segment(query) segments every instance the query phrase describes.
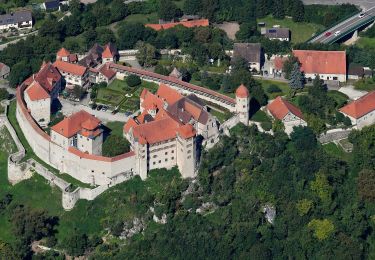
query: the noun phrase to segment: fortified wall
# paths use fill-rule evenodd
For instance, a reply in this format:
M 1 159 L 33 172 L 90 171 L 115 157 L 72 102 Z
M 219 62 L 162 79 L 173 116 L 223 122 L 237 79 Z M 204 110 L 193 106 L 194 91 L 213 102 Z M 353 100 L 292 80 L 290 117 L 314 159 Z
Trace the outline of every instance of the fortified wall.
M 52 142 L 50 136 L 41 129 L 28 112 L 26 105 L 23 98 L 23 93 L 26 85 L 22 85 L 17 88 L 17 106 L 16 117 L 25 137 L 35 154 L 45 162 L 51 166 L 59 170 L 60 172 L 67 173 L 81 182 L 96 185 L 104 185 L 111 186 L 119 183 L 125 180 L 129 174 L 134 175 L 139 175 L 136 171 L 136 166 L 135 153 L 132 151 L 112 158 L 87 154 L 79 151 L 73 148 L 65 149 Z

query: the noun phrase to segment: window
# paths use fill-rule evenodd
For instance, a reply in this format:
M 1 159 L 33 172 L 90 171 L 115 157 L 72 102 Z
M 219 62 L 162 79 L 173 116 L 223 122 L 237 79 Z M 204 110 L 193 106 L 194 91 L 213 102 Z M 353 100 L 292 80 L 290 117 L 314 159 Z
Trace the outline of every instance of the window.
M 92 173 L 94 173 L 94 170 L 91 170 Z
M 191 152 L 191 150 L 188 150 L 187 153 L 190 154 Z
M 174 160 L 174 157 L 171 157 L 171 160 Z
M 153 158 L 157 158 L 157 155 L 153 155 Z
M 159 165 L 161 162 L 161 160 L 159 160 Z
M 155 163 L 157 162 L 153 162 L 153 165 L 157 164 Z
M 165 161 L 166 162 L 169 160 L 166 158 Z
M 168 155 L 168 152 L 165 152 L 165 155 Z
M 192 158 L 191 157 L 190 154 L 187 158 L 188 159 Z
M 171 153 L 174 153 L 174 150 L 172 150 Z

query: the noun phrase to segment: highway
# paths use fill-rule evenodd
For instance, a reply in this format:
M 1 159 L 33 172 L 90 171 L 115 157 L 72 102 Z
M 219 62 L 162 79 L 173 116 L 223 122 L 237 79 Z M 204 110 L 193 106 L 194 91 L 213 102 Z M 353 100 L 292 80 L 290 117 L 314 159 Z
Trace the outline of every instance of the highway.
M 354 28 L 356 28 L 360 27 L 363 23 L 363 22 L 373 20 L 375 19 L 375 6 L 371 8 L 362 12 L 361 14 L 364 14 L 363 17 L 360 17 L 359 14 L 355 14 L 355 15 L 340 23 L 326 30 L 309 41 L 309 43 L 327 43 L 325 44 L 331 43 L 345 35 L 346 33 L 351 32 L 352 32 Z M 340 32 L 338 33 L 335 32 Z

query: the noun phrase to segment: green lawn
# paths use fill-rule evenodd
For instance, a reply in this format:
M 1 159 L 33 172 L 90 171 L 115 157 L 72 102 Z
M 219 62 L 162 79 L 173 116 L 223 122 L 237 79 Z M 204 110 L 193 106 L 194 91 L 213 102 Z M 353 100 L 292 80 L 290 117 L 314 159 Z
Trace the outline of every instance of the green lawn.
M 214 109 L 211 109 L 209 110 L 210 114 L 211 114 L 217 118 L 220 123 L 222 123 L 230 118 L 232 115 L 229 111 L 224 113 L 223 113 L 219 111 Z
M 139 97 L 144 87 L 149 90 L 154 93 L 155 93 L 158 87 L 158 84 L 141 80 L 142 81 L 141 85 L 133 88 L 129 87 L 124 80 L 115 79 L 114 81 L 105 88 L 100 88 L 98 91 L 98 95 L 96 99 L 96 103 L 106 104 L 115 107 L 120 106 L 120 111 L 127 111 L 134 112 L 139 109 Z M 125 94 L 132 95 L 131 97 L 126 97 Z
M 278 81 L 261 79 L 257 79 L 258 82 L 260 82 L 267 96 L 271 99 L 273 99 L 277 97 L 278 96 L 282 96 L 286 95 L 290 92 L 290 88 L 286 82 L 282 82 Z M 271 85 L 275 85 L 282 90 L 280 91 L 282 92 L 274 93 L 270 93 L 269 94 L 268 89 Z
M 264 111 L 260 110 L 258 110 L 250 119 L 250 120 L 258 122 L 270 122 L 271 124 L 271 120 L 270 118 Z
M 289 28 L 291 31 L 291 42 L 294 43 L 299 43 L 304 42 L 313 36 L 313 34 L 322 29 L 324 29 L 325 28 L 321 25 L 314 24 L 310 23 L 298 23 L 294 22 L 291 18 L 285 18 L 281 20 L 273 18 L 272 16 L 268 16 L 264 18 L 260 18 L 256 21 L 260 22 L 264 22 L 266 23 L 266 27 L 269 28 L 275 25 L 279 25 L 284 28 Z
M 111 131 L 111 135 L 123 136 L 123 129 L 124 123 L 122 122 L 112 121 L 114 122 L 109 122 L 106 124 L 106 128 L 107 126 Z
M 349 99 L 349 97 L 343 93 L 340 92 L 335 90 L 332 90 L 328 91 L 327 95 L 331 97 L 336 101 L 338 109 L 339 108 L 340 108 L 346 104 Z
M 345 152 L 340 146 L 338 146 L 334 143 L 330 143 L 323 145 L 323 148 L 328 154 L 341 159 L 347 161 L 350 159 L 350 153 Z
M 371 78 L 367 79 L 362 79 L 354 83 L 355 89 L 360 90 L 366 91 L 370 91 L 375 90 L 375 81 Z

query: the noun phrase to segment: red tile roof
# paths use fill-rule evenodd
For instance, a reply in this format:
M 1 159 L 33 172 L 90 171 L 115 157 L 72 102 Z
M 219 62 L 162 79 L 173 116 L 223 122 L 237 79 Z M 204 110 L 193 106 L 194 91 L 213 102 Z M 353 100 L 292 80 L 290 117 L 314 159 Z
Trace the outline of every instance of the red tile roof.
M 133 129 L 133 133 L 134 137 L 139 139 L 140 143 L 145 144 L 145 142 L 150 143 L 148 144 L 153 144 L 172 139 L 176 137 L 177 130 L 180 126 L 180 123 L 176 121 L 170 117 L 167 117 L 162 119 L 143 124 L 135 126 Z
M 267 108 L 274 117 L 280 120 L 282 120 L 289 112 L 301 119 L 303 119 L 303 115 L 299 108 L 298 108 L 292 104 L 282 98 L 283 97 L 278 96 L 277 98 L 270 103 L 267 107 Z
M 141 107 L 147 110 L 163 109 L 164 105 L 162 100 L 147 90 L 146 91 L 145 93 L 144 91 L 140 94 L 143 94 L 144 97 L 142 98 L 144 99 L 142 103 L 141 102 Z
M 60 61 L 62 60 L 56 60 L 53 65 L 60 71 L 63 71 L 74 75 L 83 76 L 86 72 L 87 68 L 77 64 L 73 64 L 68 62 Z
M 78 61 L 78 59 L 77 54 L 70 54 L 68 57 L 69 62 L 73 63 Z
M 60 57 L 67 57 L 71 54 L 70 53 L 67 49 L 63 48 L 62 48 L 57 52 L 57 56 Z
M 50 62 L 46 63 L 44 61 L 38 73 L 35 74 L 34 79 L 40 83 L 42 87 L 50 93 L 52 92 L 54 87 L 57 82 L 61 80 L 62 77 L 59 71 Z
M 195 136 L 196 132 L 194 128 L 191 124 L 186 124 L 177 129 L 178 134 L 183 138 L 185 139 L 190 138 Z
M 371 91 L 373 92 L 370 92 L 364 96 L 354 101 L 353 101 L 340 109 L 341 112 L 356 119 L 360 118 L 369 113 L 375 110 L 375 91 Z
M 46 90 L 36 81 L 34 81 L 26 90 L 26 92 L 29 97 L 31 101 L 35 101 L 39 100 L 46 99 L 50 98 L 50 96 Z
M 134 119 L 132 118 L 131 118 L 124 124 L 123 131 L 126 133 L 128 133 L 131 128 L 134 127 L 138 125 Z
M 168 86 L 162 83 L 160 83 L 159 87 L 156 93 L 156 96 L 166 101 L 169 105 L 174 103 L 183 97 L 180 93 Z
M 110 43 L 108 43 L 105 47 L 103 52 L 102 54 L 102 58 L 114 58 L 116 54 L 116 49 L 114 45 Z
M 153 29 L 157 31 L 164 29 L 169 29 L 174 27 L 178 25 L 181 25 L 188 28 L 202 26 L 206 27 L 209 26 L 209 20 L 207 19 L 198 19 L 200 20 L 195 20 L 179 22 L 172 23 L 158 24 L 146 24 L 145 26 Z
M 110 69 L 108 65 L 106 64 L 104 64 L 99 70 L 102 75 L 103 75 L 109 80 L 116 76 L 116 72 L 114 70 Z
M 77 112 L 66 118 L 57 124 L 51 127 L 52 130 L 62 135 L 67 138 L 69 138 L 75 135 L 83 129 L 83 128 L 88 127 L 92 129 L 94 129 L 100 126 L 101 122 L 101 121 L 92 115 L 87 112 L 83 110 L 82 110 L 78 112 Z
M 325 51 L 303 50 L 293 50 L 294 57 L 295 55 L 298 59 L 301 64 L 301 70 L 306 73 L 315 74 L 346 74 L 346 51 Z
M 242 84 L 236 89 L 236 96 L 240 98 L 248 98 L 249 96 L 249 92 L 247 88 L 247 87 Z

